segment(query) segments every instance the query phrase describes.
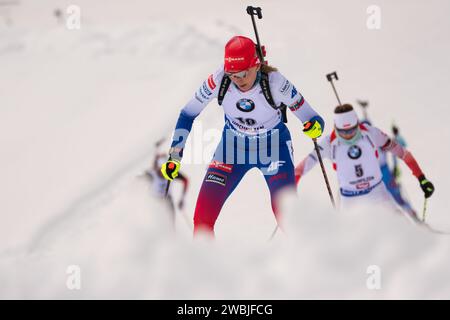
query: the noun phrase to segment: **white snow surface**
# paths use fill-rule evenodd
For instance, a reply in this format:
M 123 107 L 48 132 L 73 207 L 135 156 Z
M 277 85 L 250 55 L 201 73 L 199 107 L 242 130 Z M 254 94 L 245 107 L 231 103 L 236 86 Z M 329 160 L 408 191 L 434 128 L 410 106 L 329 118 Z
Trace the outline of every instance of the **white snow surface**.
M 191 221 L 197 196 L 209 157 L 202 163 L 183 163 L 182 169 L 191 179 L 185 212 L 177 212 L 176 233 L 171 232 L 167 210 L 151 196 L 149 182 L 138 176 L 150 166 L 158 138 L 170 136 L 180 109 L 204 79 L 221 64 L 224 43 L 236 33 L 254 37 L 251 22 L 245 11 L 247 4 L 263 7 L 263 20 L 257 20 L 261 40 L 267 47 L 269 63 L 278 67 L 327 121 L 326 132 L 330 131 L 335 98 L 324 74 L 337 70 L 340 79 L 336 85 L 342 99 L 355 104 L 356 98 L 370 100 L 369 113 L 374 124 L 387 131 L 395 120 L 410 149 L 437 190 L 428 203 L 427 221 L 438 229 L 450 230 L 450 215 L 445 198 L 450 186 L 450 163 L 447 95 L 450 89 L 449 1 L 376 1 L 381 11 L 381 30 L 367 29 L 369 0 L 319 1 L 195 1 L 17 0 L 17 5 L 0 9 L 0 299 L 403 299 L 450 299 L 450 236 L 434 234 L 413 225 L 401 216 L 364 206 L 352 212 L 335 212 L 331 207 L 319 166 L 301 181 L 296 198 L 289 194 L 283 201 L 286 230 L 268 241 L 275 226 L 267 188 L 258 170 L 249 172 L 224 206 L 217 223 L 215 241 L 192 239 Z M 215 101 L 197 119 L 191 138 L 196 134 L 201 138 L 192 141 L 199 148 L 215 145 L 202 139 L 202 130 L 221 130 L 224 116 Z M 312 143 L 301 134 L 301 123 L 288 114 L 297 163 L 312 150 Z M 81 30 L 69 30 L 52 15 L 56 7 L 64 11 L 75 2 L 81 9 Z M 424 199 L 417 181 L 402 164 L 403 185 L 416 210 L 421 211 Z M 81 290 L 68 289 L 68 267 L 74 265 L 81 267 Z M 368 289 L 369 266 L 379 266 L 382 286 L 377 290 Z M 337 185 L 330 163 L 325 163 L 336 196 Z M 178 196 L 181 187 L 174 183 L 174 194 Z

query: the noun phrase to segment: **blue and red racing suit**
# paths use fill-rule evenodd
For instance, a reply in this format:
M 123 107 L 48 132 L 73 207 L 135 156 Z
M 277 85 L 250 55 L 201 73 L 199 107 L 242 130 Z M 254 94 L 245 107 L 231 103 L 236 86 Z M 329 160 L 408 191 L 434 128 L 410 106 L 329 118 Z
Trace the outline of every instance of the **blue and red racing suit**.
M 275 216 L 279 222 L 279 212 L 277 208 L 277 196 L 281 190 L 289 188 L 295 189 L 295 180 L 293 160 L 293 150 L 289 130 L 282 121 L 281 111 L 272 107 L 267 101 L 263 94 L 258 78 L 253 87 L 245 92 L 240 91 L 238 87 L 231 83 L 222 102 L 225 118 L 225 124 L 220 142 L 205 175 L 197 200 L 194 216 L 194 232 L 204 230 L 213 233 L 215 224 L 224 203 L 239 183 L 246 172 L 255 167 L 259 169 L 264 176 L 270 192 L 272 206 Z M 181 161 L 182 152 L 194 120 L 212 99 L 218 97 L 219 85 L 224 75 L 223 68 L 220 69 L 205 80 L 193 97 L 181 111 L 176 127 L 171 150 L 171 157 Z M 309 121 L 318 121 L 324 128 L 324 122 L 292 84 L 282 75 L 278 71 L 269 72 L 269 83 L 272 95 L 276 105 L 285 104 L 302 123 Z

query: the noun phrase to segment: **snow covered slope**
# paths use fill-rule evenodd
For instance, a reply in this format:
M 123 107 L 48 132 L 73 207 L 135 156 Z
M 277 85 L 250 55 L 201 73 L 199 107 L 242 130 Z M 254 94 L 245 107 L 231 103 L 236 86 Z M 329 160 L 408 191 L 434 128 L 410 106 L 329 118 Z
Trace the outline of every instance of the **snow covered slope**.
M 192 242 L 190 227 L 179 212 L 176 235 L 171 234 L 164 208 L 151 197 L 146 180 L 135 177 L 150 165 L 156 140 L 171 133 L 181 106 L 189 99 L 203 80 L 221 64 L 224 43 L 234 34 L 252 35 L 251 21 L 244 11 L 247 4 L 262 6 L 264 18 L 257 23 L 263 43 L 267 44 L 269 62 L 280 69 L 326 119 L 330 130 L 335 99 L 324 74 L 337 70 L 341 80 L 336 84 L 343 100 L 353 102 L 358 98 L 370 100 L 369 112 L 375 125 L 388 131 L 393 120 L 400 128 L 410 148 L 437 189 L 428 206 L 428 221 L 437 228 L 450 230 L 450 217 L 445 196 L 450 188 L 447 94 L 450 90 L 448 1 L 380 1 L 381 30 L 369 30 L 366 26 L 368 1 L 228 1 L 224 2 L 198 1 L 76 1 L 81 9 L 81 30 L 69 30 L 52 16 L 56 7 L 64 11 L 73 2 L 60 0 L 22 0 L 8 11 L 9 19 L 0 22 L 0 298 L 414 298 L 450 298 L 449 237 L 430 234 L 389 213 L 366 207 L 356 213 L 336 213 L 331 210 L 319 167 L 301 181 L 298 200 L 287 200 L 288 238 L 279 232 L 272 243 L 267 241 L 275 225 L 265 184 L 257 171 L 250 171 L 225 205 L 217 225 L 217 242 Z M 196 197 L 207 163 L 184 163 L 182 169 L 191 177 L 191 189 L 184 214 L 192 218 Z M 199 117 L 192 136 L 222 128 L 223 118 L 220 108 L 213 102 Z M 291 115 L 289 125 L 293 136 L 296 162 L 301 160 L 313 147 L 300 131 L 301 126 Z M 403 166 L 403 181 L 414 206 L 420 210 L 424 200 L 417 182 Z M 66 285 L 69 265 L 79 265 L 82 272 L 82 290 L 69 290 Z M 380 291 L 366 288 L 368 266 L 380 266 L 382 283 Z M 330 164 L 326 165 L 335 190 L 336 185 Z

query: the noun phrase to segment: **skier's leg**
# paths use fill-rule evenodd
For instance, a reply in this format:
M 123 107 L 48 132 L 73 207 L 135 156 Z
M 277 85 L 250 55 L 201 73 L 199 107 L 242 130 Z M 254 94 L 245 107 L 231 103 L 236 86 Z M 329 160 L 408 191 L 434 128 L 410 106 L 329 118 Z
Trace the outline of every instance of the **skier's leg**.
M 279 208 L 280 195 L 284 192 L 291 190 L 295 191 L 295 170 L 292 159 L 292 148 L 290 140 L 280 142 L 279 153 L 279 159 L 275 159 L 268 165 L 259 167 L 264 174 L 265 179 L 270 192 L 272 209 L 278 224 L 281 225 L 281 216 Z
M 381 183 L 376 187 L 367 195 L 369 197 L 367 197 L 373 205 L 381 205 L 383 208 L 392 212 L 400 213 L 401 212 L 399 207 L 394 199 L 391 194 L 386 187 L 385 184 Z
M 213 161 L 210 165 L 207 171 L 200 190 L 197 201 L 194 216 L 194 234 L 203 231 L 214 234 L 214 226 L 223 205 L 228 197 L 233 191 L 244 175 L 250 168 L 248 165 L 243 164 L 231 165 Z
M 362 196 L 374 207 L 378 207 L 384 210 L 398 214 L 403 216 L 407 218 L 411 222 L 415 224 L 420 222 L 420 220 L 414 212 L 404 211 L 402 207 L 395 201 L 391 194 L 386 187 L 385 184 L 381 184 L 374 188 L 369 194 Z
M 345 196 L 341 194 L 340 201 L 339 210 L 340 212 L 344 212 L 349 210 L 353 210 L 355 206 L 359 203 L 360 200 L 356 197 Z
M 392 196 L 388 191 L 384 183 L 380 183 L 376 186 L 368 193 L 356 195 L 343 195 L 341 192 L 341 202 L 340 211 L 345 212 L 351 210 L 360 209 L 361 206 L 368 207 L 372 209 L 378 208 L 384 211 L 396 212 L 399 213 L 400 211 Z
M 392 190 L 390 190 L 388 189 L 398 205 L 408 214 L 413 216 L 417 216 L 416 212 L 415 211 L 411 206 L 407 200 L 403 197 L 401 193 L 401 189 L 399 185 L 397 184 L 396 183 L 396 188 Z
M 417 223 L 421 221 L 413 210 L 405 210 L 405 207 L 401 204 L 399 204 L 385 186 L 384 184 L 383 184 L 376 188 L 376 202 L 381 203 L 385 209 L 389 210 L 402 215 L 406 217 L 410 221 Z
M 203 181 L 198 197 L 194 214 L 194 235 L 200 231 L 205 231 L 214 234 L 214 226 L 222 207 L 226 200 L 233 191 L 247 171 L 254 166 L 244 161 L 239 160 L 243 155 L 245 160 L 248 155 L 247 149 L 241 147 L 246 145 L 245 138 L 234 135 L 232 130 L 230 130 L 225 126 L 221 140 L 214 154 L 213 160 L 210 164 Z
M 280 196 L 286 191 L 291 190 L 295 191 L 295 177 L 294 168 L 292 165 L 292 169 L 284 168 L 275 175 L 264 175 L 265 179 L 270 192 L 272 209 L 276 219 L 279 224 L 281 223 L 281 216 L 280 212 L 279 207 Z
M 384 165 L 380 167 L 383 177 L 383 181 L 387 190 L 392 196 L 399 206 L 403 206 L 404 205 L 404 201 L 401 196 L 399 187 L 395 180 L 395 179 L 392 173 L 387 165 Z

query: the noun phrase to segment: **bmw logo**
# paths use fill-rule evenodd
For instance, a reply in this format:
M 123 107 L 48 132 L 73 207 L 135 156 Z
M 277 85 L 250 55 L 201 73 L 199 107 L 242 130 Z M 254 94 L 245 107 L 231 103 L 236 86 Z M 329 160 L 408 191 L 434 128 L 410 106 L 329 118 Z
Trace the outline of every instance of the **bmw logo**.
M 242 99 L 240 99 L 236 104 L 236 106 L 240 111 L 245 112 L 250 112 L 255 109 L 255 103 L 251 100 L 244 98 Z
M 354 145 L 350 147 L 348 151 L 348 156 L 352 159 L 357 159 L 361 156 L 362 152 L 361 148 L 359 146 L 355 145 Z

